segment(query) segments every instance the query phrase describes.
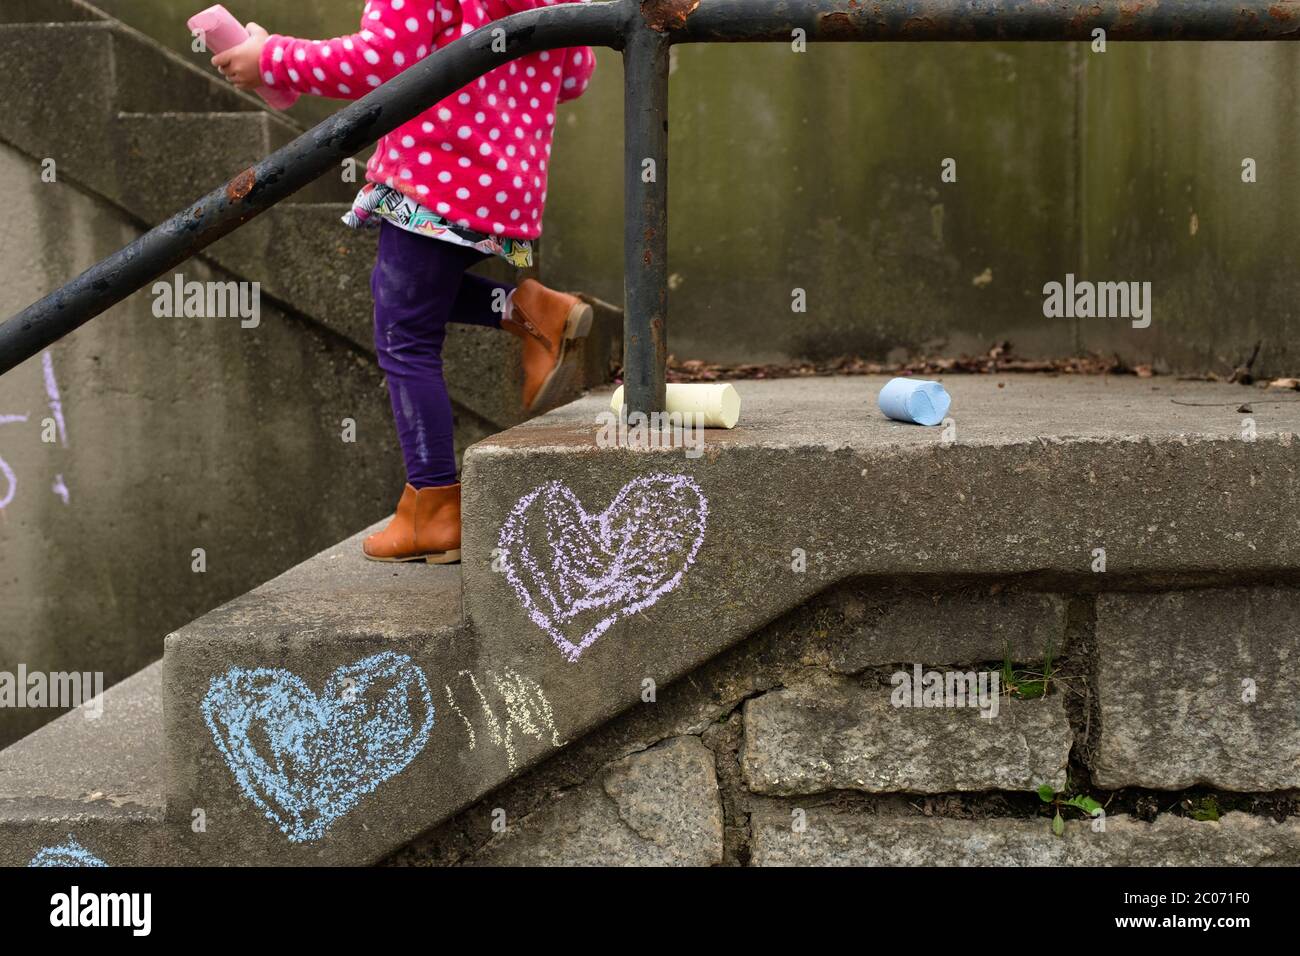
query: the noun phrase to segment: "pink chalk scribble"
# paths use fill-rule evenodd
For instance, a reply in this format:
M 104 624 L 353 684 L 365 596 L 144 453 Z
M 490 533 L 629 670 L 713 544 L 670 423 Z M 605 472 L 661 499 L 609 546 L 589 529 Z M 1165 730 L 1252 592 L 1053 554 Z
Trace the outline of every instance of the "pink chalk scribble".
M 699 486 L 689 476 L 660 473 L 628 481 L 603 514 L 588 514 L 569 487 L 560 481 L 547 482 L 519 500 L 503 524 L 498 540 L 504 573 L 532 621 L 546 633 L 572 663 L 616 621 L 646 609 L 679 586 L 703 542 L 709 505 Z

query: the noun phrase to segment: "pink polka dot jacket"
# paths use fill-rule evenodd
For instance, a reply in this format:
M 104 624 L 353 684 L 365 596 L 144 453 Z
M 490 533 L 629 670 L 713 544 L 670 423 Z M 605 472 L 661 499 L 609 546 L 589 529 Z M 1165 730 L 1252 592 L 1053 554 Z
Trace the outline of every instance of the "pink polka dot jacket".
M 381 139 L 367 166 L 367 179 L 398 190 L 453 223 L 481 233 L 530 240 L 540 236 L 557 103 L 576 98 L 586 89 L 596 63 L 593 51 L 586 47 L 531 54 L 500 66 Z M 272 34 L 262 51 L 261 68 L 267 86 L 328 97 L 358 99 L 437 49 L 493 20 L 529 9 L 577 0 L 368 0 L 358 34 L 327 40 L 307 40 Z

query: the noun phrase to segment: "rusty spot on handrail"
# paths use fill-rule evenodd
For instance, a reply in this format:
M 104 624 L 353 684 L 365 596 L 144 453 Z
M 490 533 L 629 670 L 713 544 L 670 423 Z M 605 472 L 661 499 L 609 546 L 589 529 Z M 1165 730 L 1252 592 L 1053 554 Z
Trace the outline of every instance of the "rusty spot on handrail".
M 228 199 L 233 202 L 238 202 L 244 199 L 253 189 L 257 181 L 257 175 L 254 168 L 249 168 L 239 174 L 226 186 L 226 194 Z
M 655 31 L 664 33 L 685 27 L 688 19 L 700 5 L 700 0 L 641 0 L 641 13 L 648 26 Z
M 820 27 L 821 35 L 829 39 L 840 37 L 851 37 L 856 35 L 857 29 L 853 21 L 847 13 L 841 12 L 829 12 L 820 17 Z

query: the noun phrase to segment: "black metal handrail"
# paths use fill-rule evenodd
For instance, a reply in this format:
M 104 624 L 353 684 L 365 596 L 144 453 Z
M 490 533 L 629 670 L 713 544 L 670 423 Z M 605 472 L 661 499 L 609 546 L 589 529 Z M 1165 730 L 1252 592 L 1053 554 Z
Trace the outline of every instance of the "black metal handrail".
M 604 46 L 623 52 L 625 63 L 625 393 L 629 411 L 657 412 L 664 405 L 667 320 L 667 239 L 668 51 L 673 43 L 791 41 L 800 31 L 807 41 L 1088 41 L 1099 27 L 1109 40 L 1280 40 L 1300 38 L 1300 0 L 1181 0 L 1175 4 L 1126 0 L 680 0 L 612 0 L 606 3 L 569 4 L 527 11 L 492 22 L 431 55 L 190 206 L 0 326 L 0 374 L 5 373 L 235 229 L 503 62 L 534 52 L 580 45 Z M 654 176 L 642 175 L 652 162 Z

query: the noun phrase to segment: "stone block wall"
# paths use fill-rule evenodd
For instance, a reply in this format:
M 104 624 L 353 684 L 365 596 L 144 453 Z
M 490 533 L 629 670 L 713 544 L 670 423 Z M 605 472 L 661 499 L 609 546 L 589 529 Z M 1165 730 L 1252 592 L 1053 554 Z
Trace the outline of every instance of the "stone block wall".
M 1300 587 L 1273 584 L 1081 593 L 984 583 L 951 588 L 859 582 L 832 589 L 670 687 L 645 689 L 643 703 L 395 854 L 389 863 L 412 865 L 622 864 L 633 865 L 1123 865 L 1144 864 L 1297 865 L 1300 861 L 1300 655 Z M 1059 807 L 1036 792 L 1044 784 L 1062 798 L 1088 797 L 1103 806 L 1098 816 L 1065 805 L 1059 835 L 1052 824 Z M 943 707 L 925 674 L 943 673 Z

